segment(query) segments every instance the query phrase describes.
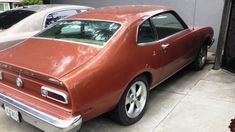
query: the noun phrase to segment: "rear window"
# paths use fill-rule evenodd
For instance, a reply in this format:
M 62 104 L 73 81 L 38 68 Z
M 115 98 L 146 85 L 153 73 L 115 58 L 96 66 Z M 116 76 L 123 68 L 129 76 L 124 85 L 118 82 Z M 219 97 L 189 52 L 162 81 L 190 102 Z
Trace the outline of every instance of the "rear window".
M 52 27 L 37 35 L 36 37 L 50 38 L 53 39 L 66 40 L 75 42 L 79 42 L 96 45 L 103 46 L 114 34 L 121 26 L 121 25 L 117 23 L 104 21 L 88 20 L 62 20 L 64 21 L 60 21 L 59 23 Z
M 1 13 L 0 14 L 0 30 L 8 29 L 9 28 L 20 21 L 29 16 L 35 13 L 34 11 L 20 10 L 12 10 L 8 11 L 5 12 Z

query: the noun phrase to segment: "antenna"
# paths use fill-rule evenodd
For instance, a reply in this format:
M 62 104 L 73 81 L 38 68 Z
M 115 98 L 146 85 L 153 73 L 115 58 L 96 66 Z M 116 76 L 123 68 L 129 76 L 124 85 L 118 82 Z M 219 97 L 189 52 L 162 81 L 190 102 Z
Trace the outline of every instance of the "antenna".
M 193 31 L 195 29 L 195 25 L 196 15 L 197 1 L 198 0 L 194 0 L 195 2 L 194 1 L 195 6 L 194 4 L 194 9 L 193 22 Z

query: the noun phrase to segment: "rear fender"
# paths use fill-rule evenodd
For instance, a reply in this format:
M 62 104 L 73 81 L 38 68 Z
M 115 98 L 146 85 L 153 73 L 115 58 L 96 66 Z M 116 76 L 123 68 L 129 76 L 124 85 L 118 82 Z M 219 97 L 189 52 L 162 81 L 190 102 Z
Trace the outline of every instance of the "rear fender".
M 200 48 L 203 44 L 207 44 L 208 48 L 210 48 L 213 44 L 215 40 L 213 39 L 214 33 L 213 29 L 210 27 L 195 27 L 193 31 L 194 40 L 195 40 L 194 42 L 200 45 Z
M 208 27 L 204 28 L 204 31 L 202 32 L 205 32 L 201 34 L 205 34 L 203 41 L 203 44 L 207 44 L 208 48 L 208 49 L 212 46 L 215 41 L 214 37 L 213 39 L 214 33 L 213 28 L 212 27 Z

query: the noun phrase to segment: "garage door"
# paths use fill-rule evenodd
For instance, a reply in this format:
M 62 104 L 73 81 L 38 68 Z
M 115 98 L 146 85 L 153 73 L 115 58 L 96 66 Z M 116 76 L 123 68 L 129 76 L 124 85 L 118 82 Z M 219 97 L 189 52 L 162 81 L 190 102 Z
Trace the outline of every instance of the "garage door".
M 225 52 L 223 58 L 223 67 L 226 69 L 231 71 L 235 73 L 235 2 L 233 1 L 231 16 L 230 22 L 229 26 L 228 35 L 225 47 Z

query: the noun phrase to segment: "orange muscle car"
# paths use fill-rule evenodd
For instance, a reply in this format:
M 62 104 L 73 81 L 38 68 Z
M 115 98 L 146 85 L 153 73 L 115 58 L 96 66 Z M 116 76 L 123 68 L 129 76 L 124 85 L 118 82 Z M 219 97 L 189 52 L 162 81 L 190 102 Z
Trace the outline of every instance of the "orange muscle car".
M 106 7 L 93 10 L 72 16 L 45 30 L 24 42 L 0 52 L 0 104 L 3 108 L 8 116 L 19 122 L 23 120 L 45 131 L 69 131 L 78 130 L 83 122 L 108 112 L 114 120 L 123 125 L 130 125 L 140 120 L 144 113 L 146 106 L 150 90 L 181 69 L 190 64 L 196 70 L 202 69 L 206 62 L 207 54 L 207 49 L 213 42 L 213 29 L 209 27 L 188 27 L 180 17 L 174 11 L 167 7 L 157 6 L 119 6 L 117 7 Z

